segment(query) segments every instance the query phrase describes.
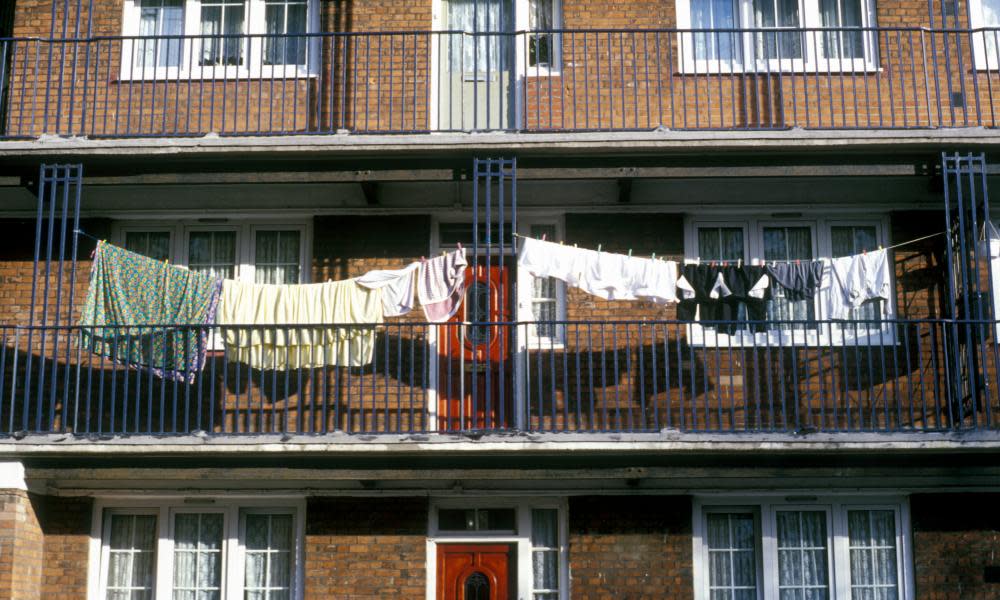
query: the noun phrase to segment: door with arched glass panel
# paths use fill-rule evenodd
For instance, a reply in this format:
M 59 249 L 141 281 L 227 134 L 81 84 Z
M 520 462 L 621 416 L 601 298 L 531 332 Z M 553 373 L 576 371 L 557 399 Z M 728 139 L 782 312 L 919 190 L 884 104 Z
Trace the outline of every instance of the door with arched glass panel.
M 516 586 L 511 584 L 511 546 L 503 544 L 439 544 L 437 559 L 437 596 L 438 600 L 508 600 Z

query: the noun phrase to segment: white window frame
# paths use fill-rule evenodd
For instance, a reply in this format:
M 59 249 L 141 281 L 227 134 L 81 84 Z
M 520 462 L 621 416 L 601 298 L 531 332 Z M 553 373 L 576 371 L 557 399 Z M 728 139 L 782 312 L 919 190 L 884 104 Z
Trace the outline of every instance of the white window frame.
M 983 0 L 969 0 L 969 19 L 970 27 L 973 31 L 972 40 L 975 70 L 996 70 L 1000 69 L 1000 28 L 1000 24 L 987 24 L 984 18 L 984 6 Z M 987 54 L 987 39 L 992 39 L 998 48 L 995 52 Z M 979 29 L 985 29 L 982 31 L 975 31 Z
M 546 65 L 529 65 L 529 58 L 530 39 L 535 32 L 530 25 L 530 0 L 514 0 L 515 8 L 515 31 L 521 31 L 526 38 L 522 44 L 519 36 L 515 37 L 517 61 L 525 78 L 538 78 L 560 75 L 562 68 L 562 35 L 558 33 L 552 33 L 552 43 L 553 59 L 551 63 Z M 552 29 L 557 30 L 563 28 L 562 0 L 551 0 L 553 13 L 553 19 Z M 547 89 L 546 84 L 542 84 L 543 89 Z
M 911 600 L 915 597 L 912 561 L 912 537 L 908 499 L 904 497 L 876 495 L 812 495 L 801 490 L 751 497 L 723 494 L 696 497 L 692 507 L 693 555 L 693 577 L 695 588 L 694 600 L 709 600 L 709 571 L 706 515 L 710 512 L 755 512 L 756 544 L 757 552 L 758 598 L 767 600 L 778 599 L 777 538 L 775 515 L 778 510 L 807 510 L 824 511 L 827 516 L 828 529 L 827 536 L 830 595 L 831 600 L 851 600 L 850 557 L 847 516 L 848 510 L 892 510 L 895 516 L 897 577 L 900 600 Z
M 291 577 L 292 599 L 301 600 L 304 594 L 304 574 L 305 500 L 301 497 L 277 497 L 266 499 L 233 496 L 186 498 L 182 497 L 144 498 L 130 497 L 98 499 L 94 504 L 89 545 L 87 600 L 105 600 L 108 563 L 108 526 L 111 515 L 133 514 L 150 515 L 157 517 L 158 538 L 156 548 L 153 600 L 171 600 L 173 584 L 174 516 L 183 513 L 212 513 L 224 515 L 224 536 L 222 550 L 222 586 L 221 599 L 226 600 L 243 600 L 245 569 L 245 554 L 244 515 L 251 513 L 292 514 L 294 535 Z
M 523 270 L 517 268 L 517 302 L 516 321 L 528 324 L 518 331 L 525 333 L 520 341 L 527 350 L 542 350 L 561 349 L 565 347 L 566 326 L 555 326 L 555 336 L 546 336 L 538 335 L 532 310 L 534 276 Z M 564 240 L 564 218 L 560 215 L 551 217 L 535 216 L 520 219 L 518 224 L 519 234 L 530 235 L 532 226 L 546 225 L 554 227 L 556 239 L 548 241 Z M 556 321 L 565 321 L 567 317 L 567 286 L 563 281 L 555 280 L 555 307 Z
M 188 266 L 189 236 L 191 232 L 219 231 L 233 231 L 236 235 L 236 268 L 235 279 L 247 283 L 255 283 L 255 262 L 256 234 L 260 231 L 298 231 L 300 235 L 300 262 L 299 283 L 310 283 L 311 274 L 312 220 L 290 221 L 285 219 L 272 221 L 260 219 L 229 219 L 225 222 L 209 223 L 202 221 L 182 221 L 169 224 L 161 220 L 140 220 L 116 221 L 112 228 L 112 241 L 124 247 L 127 232 L 142 232 L 146 231 L 169 232 L 171 237 L 171 262 L 184 267 Z
M 696 321 L 689 326 L 688 333 L 691 345 L 709 347 L 755 347 L 776 346 L 780 347 L 801 346 L 876 346 L 897 344 L 896 327 L 892 322 L 896 318 L 896 284 L 894 274 L 890 270 L 893 294 L 891 299 L 884 301 L 882 318 L 886 322 L 880 327 L 855 333 L 852 327 L 840 327 L 835 324 L 825 324 L 810 328 L 794 328 L 790 330 L 771 329 L 761 332 L 738 331 L 732 334 L 721 333 L 712 328 L 703 327 Z M 849 215 L 831 217 L 806 215 L 789 218 L 750 215 L 727 220 L 686 217 L 685 222 L 685 263 L 700 262 L 697 229 L 704 227 L 741 227 L 744 231 L 745 258 L 748 264 L 763 264 L 763 231 L 765 227 L 780 226 L 811 227 L 814 260 L 832 258 L 832 228 L 839 226 L 862 226 L 875 227 L 879 244 L 884 247 L 888 246 L 889 227 L 888 216 L 874 218 Z M 814 301 L 814 314 L 818 323 L 828 318 L 822 313 L 823 295 L 830 292 L 828 287 L 818 292 Z
M 556 509 L 558 515 L 559 541 L 559 600 L 569 600 L 568 533 L 568 505 L 566 499 L 561 497 L 542 498 L 432 498 L 429 504 L 428 533 L 426 544 L 427 567 L 426 588 L 428 600 L 437 599 L 437 544 L 487 544 L 492 543 L 513 545 L 516 551 L 509 569 L 516 569 L 516 590 L 508 590 L 521 599 L 533 600 L 535 596 L 533 576 L 531 529 L 531 509 Z M 439 531 L 437 511 L 442 508 L 451 509 L 496 508 L 515 508 L 517 532 L 465 531 L 461 532 Z
M 201 16 L 201 0 L 184 0 L 180 61 L 180 65 L 176 67 L 133 65 L 135 38 L 140 36 L 141 11 L 138 5 L 140 0 L 123 0 L 122 54 L 120 64 L 119 79 L 123 81 L 137 81 L 183 79 L 208 79 L 220 82 L 242 78 L 263 79 L 309 78 L 319 76 L 320 62 L 321 38 L 317 36 L 309 37 L 306 49 L 306 65 L 263 65 L 263 51 L 266 35 L 265 0 L 246 0 L 243 38 L 244 42 L 244 65 L 204 66 L 199 65 Z M 320 32 L 319 21 L 319 0 L 308 0 L 306 35 Z
M 682 74 L 702 74 L 751 73 L 766 74 L 784 72 L 874 72 L 879 70 L 878 53 L 878 36 L 869 29 L 877 26 L 875 0 L 862 0 L 862 17 L 864 57 L 855 59 L 818 57 L 824 32 L 814 30 L 822 27 L 822 20 L 819 8 L 819 0 L 799 0 L 800 28 L 813 30 L 805 32 L 794 29 L 773 28 L 775 33 L 800 31 L 803 35 L 803 58 L 756 58 L 756 37 L 760 35 L 772 35 L 769 27 L 767 32 L 742 32 L 737 34 L 741 52 L 741 57 L 732 61 L 719 59 L 695 59 L 696 45 L 691 16 L 691 2 L 700 0 L 679 0 L 676 5 L 677 26 L 681 31 L 678 35 L 678 67 Z M 753 0 L 733 0 L 735 7 L 734 14 L 739 22 L 734 25 L 738 29 L 754 29 Z

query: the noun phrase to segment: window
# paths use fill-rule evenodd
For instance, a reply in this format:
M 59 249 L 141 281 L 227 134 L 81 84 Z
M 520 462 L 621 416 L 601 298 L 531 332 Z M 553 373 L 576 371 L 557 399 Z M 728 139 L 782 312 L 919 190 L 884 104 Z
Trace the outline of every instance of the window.
M 874 3 L 870 0 L 705 0 L 683 0 L 677 3 L 678 28 L 694 30 L 679 36 L 678 59 L 684 71 L 708 73 L 749 71 L 753 72 L 873 70 L 877 68 L 875 33 L 864 30 L 875 26 Z
M 119 225 L 113 239 L 128 249 L 158 260 L 166 260 L 212 276 L 259 283 L 288 284 L 307 282 L 303 267 L 308 261 L 307 224 L 295 224 L 255 222 L 230 222 L 216 226 L 183 222 L 172 226 L 154 222 L 147 225 Z M 175 249 L 173 240 L 181 241 Z
M 518 292 L 520 296 L 520 314 L 518 319 L 530 323 L 523 329 L 528 339 L 524 340 L 529 350 L 534 349 L 544 350 L 565 342 L 565 326 L 558 322 L 566 320 L 566 284 L 553 278 L 541 278 L 523 274 L 519 279 Z M 537 221 L 524 223 L 521 230 L 529 236 L 540 239 L 544 236 L 548 241 L 560 240 L 560 227 L 554 222 Z
M 430 508 L 428 546 L 428 580 L 435 586 L 437 579 L 437 544 L 502 544 L 511 547 L 508 567 L 514 587 L 510 596 L 535 600 L 565 600 L 568 596 L 567 527 L 565 502 L 557 499 L 456 499 L 433 500 Z
M 265 0 L 265 11 L 266 31 L 270 36 L 265 38 L 264 61 L 266 65 L 278 65 L 291 64 L 304 66 L 306 62 L 306 39 L 300 36 L 307 32 L 308 16 L 308 5 L 306 0 Z
M 155 515 L 143 514 L 109 514 L 105 521 L 103 570 L 105 574 L 102 578 L 109 599 L 145 600 L 153 598 L 156 555 L 157 527 L 157 519 Z
M 244 64 L 245 48 L 244 28 L 246 15 L 246 0 L 201 0 L 200 25 L 200 37 L 201 50 L 199 62 L 200 66 L 240 66 Z
M 559 35 L 552 31 L 561 27 L 557 22 L 560 16 L 557 7 L 558 0 L 528 0 L 527 4 L 528 20 L 528 32 L 541 32 L 529 34 L 527 46 L 527 66 L 531 69 L 527 74 L 531 76 L 542 69 L 554 70 L 558 68 L 559 58 Z
M 908 511 L 905 502 L 897 499 L 856 497 L 826 498 L 796 496 L 755 499 L 736 503 L 726 498 L 699 499 L 695 504 L 695 526 L 694 531 L 696 600 L 825 600 L 831 598 L 894 599 L 905 600 L 913 597 L 907 556 L 909 552 Z
M 887 225 L 884 220 L 830 220 L 821 218 L 786 220 L 762 219 L 751 216 L 742 221 L 689 221 L 686 243 L 686 258 L 690 261 L 742 261 L 748 264 L 790 261 L 809 261 L 853 255 L 875 250 L 887 244 L 885 238 Z M 766 307 L 766 320 L 774 323 L 766 328 L 766 332 L 751 333 L 749 324 L 728 335 L 707 326 L 695 325 L 692 329 L 692 339 L 695 344 L 721 345 L 860 344 L 888 344 L 896 341 L 891 321 L 894 314 L 894 303 L 874 299 L 851 311 L 849 320 L 831 322 L 824 314 L 829 287 L 821 288 L 813 299 L 793 300 L 786 297 L 783 289 L 771 282 L 771 298 Z M 737 312 L 737 322 L 747 320 L 746 310 L 741 307 Z
M 140 21 L 138 35 L 145 37 L 160 36 L 181 36 L 183 32 L 183 0 L 137 0 L 137 7 Z M 159 67 L 180 67 L 182 39 L 178 38 L 164 37 L 160 39 L 145 39 L 136 41 L 133 65 L 142 67 L 143 69 Z
M 265 506 L 259 503 L 244 504 L 235 500 L 200 499 L 192 503 L 167 501 L 131 508 L 100 505 L 102 534 L 96 540 L 93 574 L 98 576 L 91 597 L 107 600 L 220 600 L 237 597 L 253 600 L 290 600 L 300 594 L 301 570 L 298 558 L 302 539 L 298 529 L 303 508 L 301 502 L 295 501 L 289 506 Z
M 120 76 L 124 79 L 190 78 L 264 77 L 299 77 L 313 75 L 318 67 L 313 57 L 318 57 L 319 39 L 308 35 L 318 29 L 317 0 L 125 0 L 123 55 Z
M 1000 0 L 970 0 L 969 6 L 970 12 L 970 24 L 973 29 L 983 29 L 973 34 L 973 44 L 976 68 L 996 70 L 1000 67 Z

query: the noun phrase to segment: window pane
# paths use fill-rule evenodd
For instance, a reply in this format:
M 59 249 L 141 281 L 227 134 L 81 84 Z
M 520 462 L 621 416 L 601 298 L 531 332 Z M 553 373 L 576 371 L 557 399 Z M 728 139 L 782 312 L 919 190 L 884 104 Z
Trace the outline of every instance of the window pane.
M 831 249 L 833 258 L 850 256 L 878 249 L 878 243 L 877 230 L 875 226 L 833 226 L 831 230 Z M 851 309 L 849 318 L 860 320 L 881 320 L 882 312 L 882 299 L 873 299 L 859 307 Z M 858 329 L 858 333 L 865 333 L 866 327 L 863 323 Z
M 153 591 L 155 556 L 155 550 L 157 538 L 156 517 L 151 515 L 111 515 L 109 527 L 108 552 L 108 577 L 106 584 L 108 598 L 151 599 Z
M 755 20 L 754 26 L 758 28 L 796 28 L 801 26 L 800 21 L 798 0 L 753 0 L 753 8 Z M 801 33 L 793 32 L 765 32 L 756 34 L 755 58 L 773 60 L 802 59 L 802 42 Z
M 733 62 L 741 62 L 742 52 L 739 32 L 730 32 L 713 31 L 713 32 L 693 34 L 695 59 L 700 60 L 719 60 Z M 738 27 L 736 20 L 736 4 L 731 0 L 692 0 L 691 7 L 692 28 L 716 30 L 721 29 L 733 29 Z
M 778 581 L 780 598 L 828 598 L 828 545 L 826 513 L 822 511 L 776 511 L 778 559 Z
M 848 533 L 850 553 L 850 562 L 851 598 L 896 598 L 898 594 L 898 575 L 895 522 L 895 512 L 891 510 L 848 510 Z
M 144 38 L 155 36 L 180 36 L 183 32 L 183 0 L 139 0 L 137 3 L 140 19 L 138 35 Z M 142 76 L 145 68 L 160 67 L 177 67 L 180 63 L 181 40 L 177 38 L 171 39 L 135 39 L 134 45 L 133 75 Z
M 265 7 L 265 20 L 267 33 L 273 36 L 265 38 L 264 55 L 264 63 L 271 65 L 305 65 L 306 59 L 307 38 L 303 36 L 307 31 L 307 2 L 303 0 L 267 0 Z
M 784 262 L 798 260 L 813 260 L 811 233 L 811 229 L 807 227 L 765 227 L 763 231 L 764 257 L 766 261 Z M 787 300 L 782 286 L 772 286 L 772 298 L 767 307 L 767 318 L 771 321 L 815 321 L 815 307 L 813 301 L 808 299 L 797 301 Z M 806 327 L 806 323 L 784 324 L 779 327 L 783 329 L 802 329 Z
M 256 283 L 279 284 L 295 284 L 300 282 L 300 231 L 257 231 L 256 235 L 255 252 L 255 279 Z
M 711 598 L 722 598 L 728 600 L 757 597 L 756 581 L 757 567 L 755 536 L 755 516 L 750 513 L 708 513 L 706 517 L 707 540 L 709 559 L 709 586 Z
M 217 513 L 195 514 L 177 514 L 174 521 L 174 567 L 173 596 L 174 600 L 183 600 L 187 598 L 197 598 L 207 600 L 217 600 L 221 594 L 223 516 Z
M 201 6 L 201 35 L 214 36 L 201 41 L 203 45 L 201 61 L 202 66 L 237 66 L 243 64 L 243 38 L 245 14 L 245 0 L 203 0 Z
M 234 278 L 236 269 L 236 232 L 220 231 L 222 232 L 192 232 L 189 237 L 188 267 L 193 271 L 205 273 L 217 278 Z
M 744 244 L 743 229 L 736 227 L 700 227 L 698 231 L 698 255 L 701 261 L 728 261 L 745 260 L 744 253 Z
M 244 586 L 246 599 L 259 598 L 268 600 L 288 598 L 291 590 L 292 574 L 294 569 L 293 562 L 294 524 L 292 516 L 287 514 L 246 514 L 245 519 L 245 542 L 246 549 Z
M 157 260 L 166 260 L 170 258 L 170 232 L 146 232 L 132 231 L 125 234 L 125 248 L 129 250 Z

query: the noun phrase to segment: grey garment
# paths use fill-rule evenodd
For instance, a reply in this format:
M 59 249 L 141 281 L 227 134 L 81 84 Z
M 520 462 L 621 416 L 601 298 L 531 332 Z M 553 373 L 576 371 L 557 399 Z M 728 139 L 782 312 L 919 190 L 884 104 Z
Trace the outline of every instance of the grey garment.
M 821 261 L 807 261 L 803 262 L 796 262 L 780 263 L 766 266 L 768 275 L 785 290 L 785 296 L 788 300 L 797 301 L 814 298 L 815 295 L 821 284 L 824 266 Z

